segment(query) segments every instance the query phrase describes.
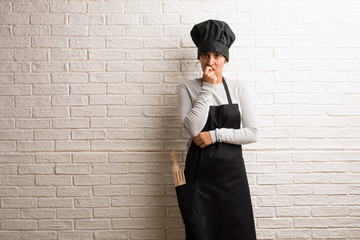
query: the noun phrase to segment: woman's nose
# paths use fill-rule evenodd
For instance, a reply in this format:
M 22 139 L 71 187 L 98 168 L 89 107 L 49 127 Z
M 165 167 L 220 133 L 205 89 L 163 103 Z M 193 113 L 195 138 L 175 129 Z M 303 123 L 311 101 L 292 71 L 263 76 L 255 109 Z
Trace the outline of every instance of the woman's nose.
M 209 56 L 208 64 L 211 66 L 214 64 L 214 57 L 213 56 Z

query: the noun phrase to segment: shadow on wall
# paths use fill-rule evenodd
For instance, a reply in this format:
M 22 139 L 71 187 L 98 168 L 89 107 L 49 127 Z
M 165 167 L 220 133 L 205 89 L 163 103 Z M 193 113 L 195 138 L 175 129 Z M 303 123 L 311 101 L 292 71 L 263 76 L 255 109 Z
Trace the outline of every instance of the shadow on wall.
M 180 72 L 165 73 L 164 83 L 160 84 L 156 93 L 162 95 L 162 105 L 157 108 L 156 112 L 156 116 L 147 115 L 145 110 L 145 117 L 162 118 L 162 125 L 160 129 L 152 130 L 152 135 L 153 140 L 163 140 L 163 153 L 147 153 L 146 163 L 155 166 L 164 167 L 164 172 L 153 173 L 146 176 L 146 187 L 150 189 L 149 194 L 149 198 L 141 212 L 143 217 L 148 217 L 146 225 L 148 229 L 153 229 L 158 235 L 159 239 L 185 239 L 184 227 L 177 201 L 174 182 L 172 174 L 172 162 L 170 152 L 174 150 L 177 151 L 178 160 L 183 170 L 185 165 L 186 145 L 189 138 L 188 133 L 184 130 L 178 116 L 178 103 L 177 88 L 179 84 L 187 80 L 197 78 L 201 69 L 196 58 L 196 50 L 191 51 L 194 57 L 190 59 L 188 50 L 184 51 L 179 50 L 179 54 L 176 60 L 180 67 Z

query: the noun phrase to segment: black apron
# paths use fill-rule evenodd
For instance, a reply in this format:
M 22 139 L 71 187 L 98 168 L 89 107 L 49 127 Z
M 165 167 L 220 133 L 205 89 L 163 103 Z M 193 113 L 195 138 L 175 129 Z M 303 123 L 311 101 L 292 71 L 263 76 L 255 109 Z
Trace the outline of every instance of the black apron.
M 242 152 L 242 145 L 237 145 L 217 142 L 202 149 L 192 141 L 186 157 L 185 171 L 186 184 L 175 187 L 178 202 L 180 210 L 185 226 L 186 240 L 256 240 L 256 234 L 251 200 L 249 187 Z M 209 131 L 218 128 L 228 128 L 239 129 L 241 118 L 238 104 L 233 104 L 224 77 L 223 84 L 225 89 L 229 104 L 217 106 L 210 106 L 207 122 L 202 131 Z

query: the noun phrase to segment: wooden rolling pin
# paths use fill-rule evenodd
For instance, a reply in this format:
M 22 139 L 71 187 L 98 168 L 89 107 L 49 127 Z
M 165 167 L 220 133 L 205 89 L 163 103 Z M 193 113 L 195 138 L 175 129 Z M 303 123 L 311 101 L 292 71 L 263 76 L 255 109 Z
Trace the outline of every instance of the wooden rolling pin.
M 173 162 L 172 171 L 174 179 L 175 187 L 178 186 L 185 184 L 186 184 L 186 182 L 184 172 L 180 167 L 180 166 L 177 161 L 177 155 L 176 151 L 172 151 L 171 154 L 172 160 Z

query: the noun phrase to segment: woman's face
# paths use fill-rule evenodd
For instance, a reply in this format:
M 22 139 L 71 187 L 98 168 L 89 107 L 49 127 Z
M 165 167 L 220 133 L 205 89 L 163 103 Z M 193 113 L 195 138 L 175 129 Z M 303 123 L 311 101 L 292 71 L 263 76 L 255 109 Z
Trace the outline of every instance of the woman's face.
M 201 63 L 202 70 L 204 73 L 204 71 L 207 66 L 211 67 L 217 76 L 219 76 L 222 74 L 222 70 L 224 65 L 227 61 L 225 57 L 220 53 L 214 52 L 208 52 L 201 54 L 199 59 Z

